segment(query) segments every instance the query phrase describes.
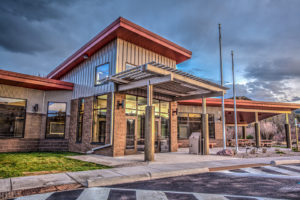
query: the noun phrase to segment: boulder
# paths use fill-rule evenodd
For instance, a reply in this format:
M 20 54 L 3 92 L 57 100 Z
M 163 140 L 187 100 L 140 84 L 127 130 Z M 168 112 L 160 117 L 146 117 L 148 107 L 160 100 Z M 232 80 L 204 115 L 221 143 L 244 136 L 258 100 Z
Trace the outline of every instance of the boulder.
M 233 156 L 234 155 L 234 151 L 230 149 L 226 149 L 222 150 L 218 152 L 217 151 L 217 155 L 226 156 Z

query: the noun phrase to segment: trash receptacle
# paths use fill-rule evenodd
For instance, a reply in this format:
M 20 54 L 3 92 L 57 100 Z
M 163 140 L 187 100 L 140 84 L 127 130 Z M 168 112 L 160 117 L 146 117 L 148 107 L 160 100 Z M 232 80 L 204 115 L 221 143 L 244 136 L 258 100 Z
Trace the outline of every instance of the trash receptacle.
M 201 146 L 202 140 L 200 143 L 199 139 L 200 141 L 201 132 L 193 132 L 189 138 L 189 153 L 192 154 L 202 154 L 201 151 L 202 153 L 201 148 L 202 150 Z

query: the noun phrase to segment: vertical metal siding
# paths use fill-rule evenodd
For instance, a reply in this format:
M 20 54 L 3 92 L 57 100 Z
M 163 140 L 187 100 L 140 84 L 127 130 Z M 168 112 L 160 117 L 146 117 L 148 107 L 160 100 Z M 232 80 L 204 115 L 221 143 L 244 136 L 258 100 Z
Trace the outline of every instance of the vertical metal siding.
M 169 66 L 169 67 L 176 68 L 176 61 L 158 54 L 131 43 L 122 39 L 118 38 L 117 41 L 117 56 L 116 73 L 118 73 L 124 71 L 126 63 L 129 63 L 135 65 L 141 65 L 152 61 Z
M 88 59 L 80 64 L 60 79 L 61 80 L 74 83 L 74 88 L 73 92 L 72 99 L 76 99 L 81 97 L 85 97 L 92 96 L 98 94 L 102 94 L 107 93 L 113 91 L 114 87 L 114 83 L 109 83 L 97 86 L 94 85 L 95 81 L 95 67 L 102 64 L 109 63 L 109 69 L 110 74 L 114 74 L 116 67 L 116 58 L 117 40 L 114 40 L 102 48 L 94 54 Z
M 95 73 L 95 67 L 102 64 L 109 63 L 110 65 L 109 69 L 111 75 L 125 70 L 126 62 L 135 65 L 141 65 L 153 61 L 166 65 L 170 67 L 176 68 L 176 61 L 163 56 L 126 41 L 119 38 L 117 38 L 105 46 L 95 53 L 88 59 L 80 64 L 61 78 L 61 80 L 74 83 L 74 88 L 73 92 L 72 99 L 76 99 L 82 97 L 86 97 L 95 95 L 102 94 L 114 91 L 114 83 L 109 83 L 97 86 L 94 85 Z

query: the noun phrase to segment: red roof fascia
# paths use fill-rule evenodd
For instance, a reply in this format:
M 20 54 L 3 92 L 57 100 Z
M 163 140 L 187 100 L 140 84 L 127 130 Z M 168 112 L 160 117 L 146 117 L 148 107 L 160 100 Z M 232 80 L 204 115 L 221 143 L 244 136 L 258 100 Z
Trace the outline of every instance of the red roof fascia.
M 0 83 L 3 84 L 16 86 L 35 89 L 46 90 L 73 90 L 74 83 L 65 82 L 63 81 L 50 79 L 36 76 L 29 75 L 13 72 L 2 70 L 0 70 Z
M 102 31 L 91 40 L 72 55 L 68 58 L 61 64 L 48 74 L 47 78 L 58 79 L 70 70 L 75 67 L 84 60 L 83 56 L 86 55 L 90 56 L 103 46 L 112 40 L 118 37 L 122 39 L 126 40 L 142 47 L 176 60 L 177 64 L 182 62 L 190 58 L 192 54 L 192 52 L 168 40 L 125 19 L 120 17 Z
M 236 100 L 237 106 L 239 108 L 245 108 L 268 109 L 272 109 L 276 110 L 285 109 L 293 110 L 298 109 L 300 108 L 300 104 L 291 103 L 271 102 L 258 101 L 242 100 Z M 221 107 L 222 103 L 221 99 L 213 98 L 207 98 L 206 100 L 207 106 Z M 202 99 L 197 99 L 193 100 L 187 100 L 177 102 L 180 104 L 187 105 L 202 105 Z M 234 103 L 233 99 L 225 99 L 225 107 L 233 108 L 234 104 Z

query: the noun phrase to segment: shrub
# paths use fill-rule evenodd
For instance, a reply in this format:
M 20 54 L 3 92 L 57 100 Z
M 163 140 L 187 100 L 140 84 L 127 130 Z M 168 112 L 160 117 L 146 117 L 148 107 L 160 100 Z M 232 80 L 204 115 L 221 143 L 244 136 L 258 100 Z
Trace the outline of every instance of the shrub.
M 251 135 L 247 135 L 246 139 L 247 138 L 248 139 L 252 139 L 255 138 Z

